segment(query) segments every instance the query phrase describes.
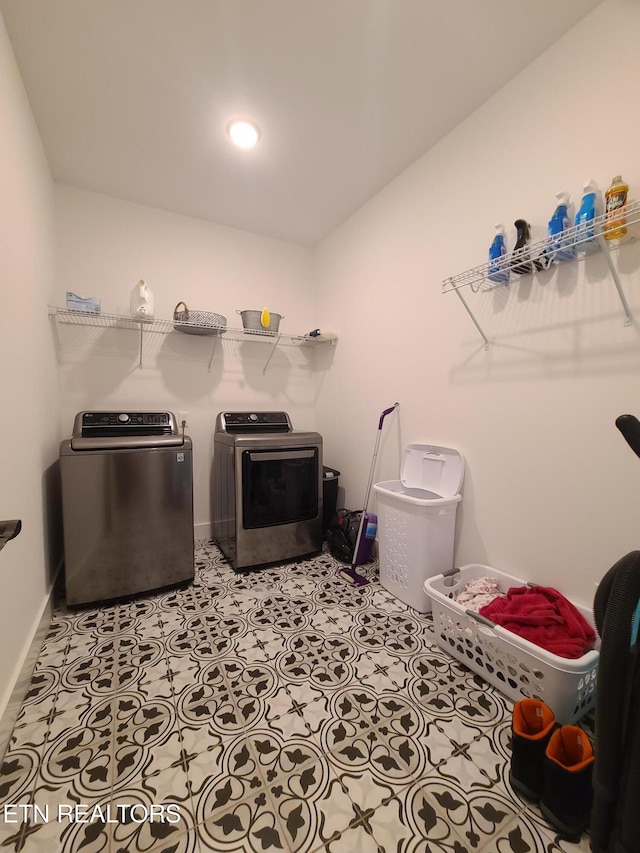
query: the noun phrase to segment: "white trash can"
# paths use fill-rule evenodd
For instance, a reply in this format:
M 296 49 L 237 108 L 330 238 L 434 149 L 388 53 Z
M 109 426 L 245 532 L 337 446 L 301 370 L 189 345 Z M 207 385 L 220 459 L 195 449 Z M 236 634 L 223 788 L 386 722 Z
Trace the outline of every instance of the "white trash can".
M 384 481 L 373 485 L 377 498 L 379 568 L 381 585 L 403 602 L 422 613 L 432 612 L 431 598 L 424 590 L 424 580 L 447 571 L 453 567 L 453 556 L 456 510 L 462 497 L 460 493 L 464 472 L 463 458 L 457 450 L 432 445 L 412 444 L 405 447 L 400 480 Z

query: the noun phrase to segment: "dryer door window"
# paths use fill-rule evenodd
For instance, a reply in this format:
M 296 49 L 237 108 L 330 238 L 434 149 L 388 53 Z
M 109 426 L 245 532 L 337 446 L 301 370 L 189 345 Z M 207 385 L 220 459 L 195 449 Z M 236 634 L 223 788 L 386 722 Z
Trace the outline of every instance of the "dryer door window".
M 243 526 L 246 530 L 313 519 L 318 516 L 319 451 L 317 447 L 255 450 L 244 450 L 242 456 L 242 486 Z

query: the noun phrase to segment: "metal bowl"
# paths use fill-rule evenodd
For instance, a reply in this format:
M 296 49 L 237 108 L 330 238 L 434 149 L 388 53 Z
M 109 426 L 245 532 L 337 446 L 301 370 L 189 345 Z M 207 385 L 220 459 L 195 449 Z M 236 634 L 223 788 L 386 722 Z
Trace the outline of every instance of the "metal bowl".
M 270 312 L 270 324 L 266 327 L 261 324 L 262 310 L 237 310 L 237 313 L 242 317 L 243 327 L 246 331 L 251 331 L 276 334 L 278 332 L 280 321 L 284 316 L 276 313 Z

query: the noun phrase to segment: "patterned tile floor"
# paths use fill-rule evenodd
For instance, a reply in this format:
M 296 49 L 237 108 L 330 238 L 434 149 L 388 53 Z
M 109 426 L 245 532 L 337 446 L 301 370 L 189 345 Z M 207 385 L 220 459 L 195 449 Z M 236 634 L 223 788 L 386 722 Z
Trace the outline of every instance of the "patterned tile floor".
M 331 555 L 239 575 L 233 572 L 212 542 L 197 542 L 195 582 L 188 587 L 116 604 L 75 611 L 57 606 L 0 773 L 0 846 L 25 853 L 121 853 L 234 853 L 238 851 L 281 851 L 343 853 L 517 853 L 589 850 L 587 837 L 574 844 L 558 838 L 535 807 L 526 804 L 508 786 L 511 703 L 435 646 L 431 621 L 402 604 L 376 583 L 376 565 L 366 568 L 375 583 L 358 590 L 339 578 Z

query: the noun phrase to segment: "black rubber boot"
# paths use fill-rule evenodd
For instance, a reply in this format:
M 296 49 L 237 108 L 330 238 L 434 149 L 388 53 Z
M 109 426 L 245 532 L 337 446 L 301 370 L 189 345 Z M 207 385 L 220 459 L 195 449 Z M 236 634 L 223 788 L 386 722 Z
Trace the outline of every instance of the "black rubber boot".
M 592 746 L 585 732 L 577 726 L 563 726 L 554 732 L 547 747 L 544 766 L 544 777 L 543 790 L 540 807 L 545 818 L 558 832 L 570 838 L 578 838 L 589 824 L 593 796 L 592 783 L 592 776 L 594 757 Z
M 535 699 L 525 699 L 515 704 L 512 716 L 512 754 L 509 775 L 510 785 L 529 800 L 538 801 L 543 792 L 544 770 L 546 749 L 555 726 L 555 718 L 553 712 L 542 701 Z

